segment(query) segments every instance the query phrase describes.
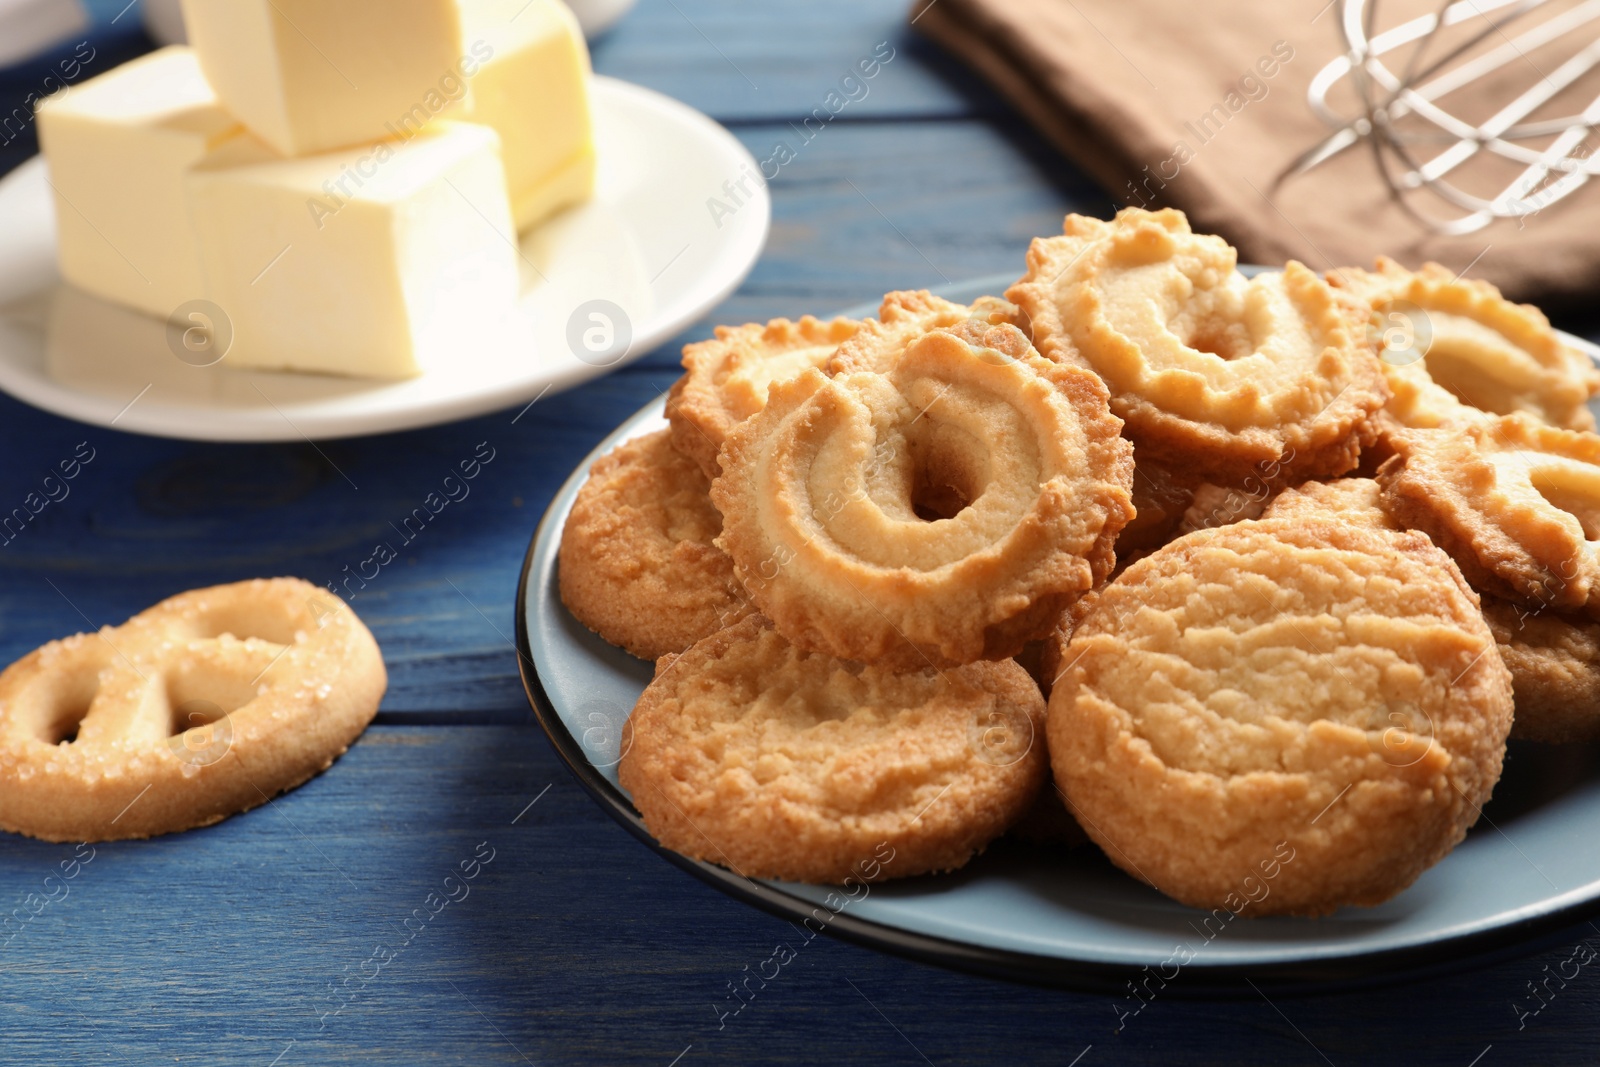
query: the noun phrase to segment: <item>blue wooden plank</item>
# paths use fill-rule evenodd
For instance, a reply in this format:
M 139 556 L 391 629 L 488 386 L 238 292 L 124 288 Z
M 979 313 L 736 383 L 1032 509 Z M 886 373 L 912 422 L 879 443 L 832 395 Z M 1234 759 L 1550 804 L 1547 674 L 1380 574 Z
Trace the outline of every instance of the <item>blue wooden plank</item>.
M 785 124 L 742 127 L 734 132 L 758 160 L 790 158 L 771 182 L 774 218 L 767 249 L 746 282 L 728 301 L 650 359 L 650 365 L 675 365 L 680 344 L 706 336 L 712 323 L 762 320 L 776 315 L 823 314 L 876 299 L 891 289 L 932 287 L 969 278 L 1007 272 L 1021 276 L 1027 244 L 1035 235 L 1059 232 L 1063 215 L 1072 210 L 1106 217 L 1114 208 L 1110 200 L 1072 165 L 1015 120 L 932 123 L 855 123 L 824 127 L 807 141 Z
M 1539 1015 L 1518 1018 L 1534 1002 L 1525 985 L 1557 970 L 1592 928 L 1572 929 L 1545 953 L 1417 986 L 1311 999 L 1263 986 L 1266 996 L 1197 1003 L 1182 973 L 1135 1015 L 1138 1000 L 1018 986 L 916 964 L 820 936 L 809 942 L 793 926 L 728 899 L 649 853 L 597 810 L 533 727 L 374 728 L 328 773 L 267 807 L 185 835 L 81 848 L 0 835 L 0 911 L 34 916 L 0 932 L 0 1060 L 10 1063 L 202 1063 L 289 1067 L 330 1062 L 650 1065 L 723 1063 L 1034 1064 L 1178 1063 L 1235 1067 L 1239 1063 L 1387 1062 L 1468 1064 L 1491 1042 L 1496 1063 L 1593 1063 L 1600 1050 L 1592 1025 L 1597 989 L 1592 979 L 1551 986 Z M 770 963 L 779 944 L 795 954 L 783 968 Z
M 669 93 L 724 122 L 799 121 L 816 110 L 835 111 L 843 118 L 955 118 L 997 114 L 1010 109 L 985 85 L 967 76 L 956 63 L 909 26 L 911 4 L 905 0 L 818 0 L 801 4 L 741 3 L 724 0 L 642 0 L 617 28 L 592 47 L 595 69 Z

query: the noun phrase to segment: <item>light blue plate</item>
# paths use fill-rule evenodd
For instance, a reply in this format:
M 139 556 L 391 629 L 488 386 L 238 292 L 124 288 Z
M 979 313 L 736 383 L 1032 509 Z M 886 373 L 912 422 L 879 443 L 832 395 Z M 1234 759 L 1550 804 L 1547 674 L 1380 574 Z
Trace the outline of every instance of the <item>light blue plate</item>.
M 1470 954 L 1534 948 L 1531 938 L 1600 908 L 1600 777 L 1593 749 L 1512 744 L 1497 794 L 1479 824 L 1459 847 L 1398 897 L 1374 909 L 1348 908 L 1319 920 L 1284 918 L 1238 919 L 1220 926 L 1120 872 L 1090 846 L 1059 854 L 1001 841 L 959 873 L 889 882 L 850 902 L 825 887 L 750 879 L 658 849 L 616 782 L 623 723 L 651 676 L 652 667 L 605 643 L 572 618 L 559 601 L 555 569 L 561 529 L 592 461 L 621 442 L 666 425 L 659 400 L 629 418 L 584 460 L 553 500 L 531 543 L 518 596 L 518 639 L 524 682 L 543 727 L 581 782 L 615 818 L 675 863 L 725 890 L 786 917 L 862 942 L 960 967 L 1071 985 L 1106 987 L 1147 966 L 1171 979 L 1177 960 L 1191 955 L 1173 984 L 1212 987 L 1258 977 L 1321 982 L 1412 974 Z M 1003 290 L 1011 279 L 1001 276 L 949 287 L 941 294 L 960 303 Z M 845 313 L 859 318 L 876 312 L 870 305 Z M 1595 355 L 1595 347 L 1570 337 L 1569 342 Z

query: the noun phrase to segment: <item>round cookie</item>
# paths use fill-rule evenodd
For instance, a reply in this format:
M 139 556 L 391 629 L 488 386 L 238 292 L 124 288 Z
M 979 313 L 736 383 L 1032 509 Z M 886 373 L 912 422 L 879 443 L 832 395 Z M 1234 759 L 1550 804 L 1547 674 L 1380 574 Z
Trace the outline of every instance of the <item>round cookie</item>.
M 264 803 L 329 767 L 372 720 L 387 685 L 384 663 L 374 638 L 343 600 L 298 578 L 249 581 L 187 592 L 164 601 L 118 626 L 49 642 L 0 673 L 0 828 L 51 841 L 99 841 L 142 838 L 204 826 Z
M 772 382 L 790 379 L 805 369 L 823 366 L 839 345 L 859 332 L 862 322 L 841 317 L 825 322 L 808 315 L 797 322 L 781 318 L 766 323 L 716 327 L 714 338 L 684 347 L 681 360 L 686 372 L 669 391 L 666 407 L 674 447 L 696 461 L 709 480 L 719 474 L 718 454 L 731 428 L 763 408 Z
M 825 883 L 876 881 L 960 867 L 1016 821 L 1033 804 L 1048 771 L 1042 736 L 1044 704 L 1034 683 L 1015 662 L 980 663 L 944 672 L 928 669 L 900 674 L 795 649 L 759 617 L 751 617 L 700 642 L 659 670 L 632 713 L 619 778 L 650 831 L 663 845 L 689 857 L 726 866 L 745 876 Z
M 1537 308 L 1512 303 L 1487 281 L 1463 279 L 1438 263 L 1428 263 L 1415 273 L 1385 257 L 1379 257 L 1375 273 L 1347 267 L 1329 272 L 1327 282 L 1357 298 L 1371 315 L 1370 330 L 1379 343 L 1383 367 L 1393 394 L 1384 411 L 1401 427 L 1426 428 L 1520 411 L 1551 426 L 1582 431 L 1596 428 L 1586 402 L 1600 387 L 1600 375 L 1587 356 L 1568 347 Z
M 685 649 L 699 639 L 744 616 L 753 610 L 734 576 L 731 560 L 712 543 L 722 528 L 721 517 L 709 500 L 709 482 L 695 462 L 672 447 L 668 429 L 625 442 L 595 462 L 568 516 L 559 550 L 559 585 L 562 601 L 577 619 L 607 641 L 649 661 Z
M 1183 537 L 1130 567 L 1103 590 L 1075 629 L 1067 652 L 1071 665 L 1052 691 L 1048 727 L 1052 766 L 1073 812 L 1114 863 L 1188 905 L 1255 914 L 1326 914 L 1343 905 L 1374 905 L 1400 892 L 1463 838 L 1499 777 L 1512 715 L 1511 681 L 1471 591 L 1449 559 L 1422 536 L 1302 518 L 1247 521 Z
M 1600 619 L 1600 435 L 1550 428 L 1525 415 L 1515 414 L 1435 429 L 1399 430 L 1389 437 L 1394 453 L 1378 472 L 1383 508 L 1400 524 L 1425 532 L 1453 557 L 1475 589 L 1531 607 Z
M 846 658 L 913 668 L 1009 657 L 1045 634 L 1063 609 L 1111 571 L 1115 536 L 1130 517 L 1131 450 L 1107 410 L 1103 385 L 1087 371 L 1042 360 L 1016 327 L 967 322 L 931 331 L 911 342 L 886 374 L 863 371 L 827 378 L 813 371 L 774 387 L 766 409 L 735 429 L 722 453 L 723 473 L 712 486 L 712 499 L 725 517 L 720 544 L 734 559 L 738 577 L 762 612 L 797 646 Z
M 1372 417 L 1390 396 L 1379 361 L 1352 321 L 1351 308 L 1316 274 L 1298 262 L 1248 280 L 1236 270 L 1236 251 L 1219 237 L 1194 234 L 1181 211 L 1128 208 L 1110 222 L 1074 215 L 1066 217 L 1063 236 L 1035 239 L 1028 253 L 1028 273 L 1005 293 L 1031 320 L 1034 342 L 1045 357 L 1090 368 L 1107 383 L 1112 412 L 1127 423 L 1126 435 L 1153 459 L 1222 485 L 1239 485 L 1253 475 L 1275 484 L 1344 473 L 1356 467 L 1360 450 L 1377 439 Z

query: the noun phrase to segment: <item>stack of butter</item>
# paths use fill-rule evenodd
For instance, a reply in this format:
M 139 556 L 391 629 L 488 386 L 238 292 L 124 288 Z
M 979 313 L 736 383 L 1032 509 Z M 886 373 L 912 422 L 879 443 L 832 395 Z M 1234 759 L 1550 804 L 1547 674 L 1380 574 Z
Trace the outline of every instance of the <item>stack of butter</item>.
M 70 283 L 104 298 L 165 318 L 197 300 L 209 301 L 228 318 L 233 337 L 223 365 L 294 369 L 376 377 L 406 377 L 450 361 L 489 324 L 513 316 L 519 290 L 517 232 L 590 195 L 594 179 L 586 46 L 575 20 L 561 0 L 182 0 L 192 49 L 172 46 L 42 101 L 38 124 L 56 203 L 60 268 Z

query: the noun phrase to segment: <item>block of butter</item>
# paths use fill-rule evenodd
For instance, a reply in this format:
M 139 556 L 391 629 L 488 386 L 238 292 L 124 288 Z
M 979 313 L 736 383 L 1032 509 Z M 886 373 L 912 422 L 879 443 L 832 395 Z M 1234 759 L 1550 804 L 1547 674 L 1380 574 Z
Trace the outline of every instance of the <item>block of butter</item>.
M 370 377 L 407 377 L 465 354 L 514 314 L 519 291 L 518 255 L 496 134 L 484 126 L 440 121 L 410 139 L 316 156 L 283 159 L 246 137 L 227 144 L 191 172 L 186 182 L 201 249 L 207 293 L 231 325 L 232 342 L 223 366 L 291 369 Z
M 575 16 L 561 0 L 460 0 L 464 43 L 475 60 L 482 60 L 470 77 L 471 95 L 458 109 L 459 116 L 492 127 L 500 134 L 514 217 L 519 229 L 526 229 L 561 208 L 587 199 L 593 192 L 595 165 L 589 97 L 590 62 L 586 44 Z
M 460 17 L 456 0 L 183 0 L 182 7 L 188 33 L 205 73 L 225 106 L 259 137 L 285 156 L 310 154 L 393 137 L 392 129 L 407 116 L 440 114 L 465 95 Z
M 219 106 L 191 50 L 178 46 L 160 50 L 46 98 L 38 107 L 39 133 L 55 198 L 60 269 L 69 282 L 98 296 L 166 318 L 182 303 L 203 297 L 198 251 L 184 199 L 184 173 L 216 146 L 243 135 L 242 127 Z

